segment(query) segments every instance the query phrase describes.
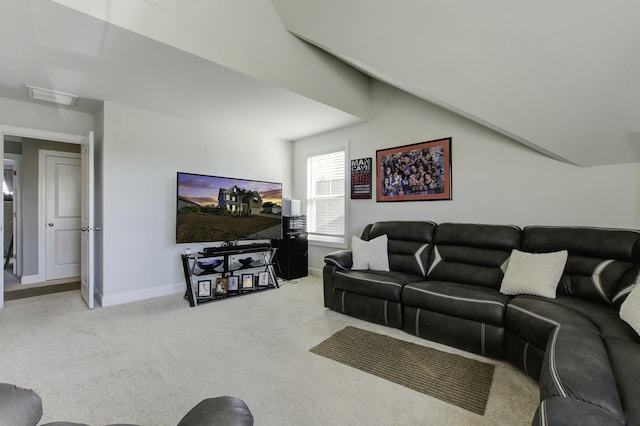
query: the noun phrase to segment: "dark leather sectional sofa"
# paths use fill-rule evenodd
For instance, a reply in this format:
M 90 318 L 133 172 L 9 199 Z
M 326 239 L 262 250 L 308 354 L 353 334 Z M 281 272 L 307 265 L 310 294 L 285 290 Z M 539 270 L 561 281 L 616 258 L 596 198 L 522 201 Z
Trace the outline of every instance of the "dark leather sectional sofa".
M 352 253 L 348 250 L 336 251 L 326 256 L 323 272 L 325 307 L 369 321 L 403 329 L 414 335 L 486 356 L 507 360 L 539 382 L 541 403 L 532 421 L 533 425 L 640 425 L 640 336 L 619 317 L 619 308 L 632 287 L 638 283 L 640 271 L 640 231 L 574 227 L 529 226 L 521 229 L 516 226 L 395 221 L 374 223 L 364 228 L 361 238 L 366 241 L 387 234 L 390 271 L 352 270 Z M 537 253 L 568 250 L 568 259 L 554 299 L 526 295 L 508 296 L 499 292 L 506 263 L 513 249 Z

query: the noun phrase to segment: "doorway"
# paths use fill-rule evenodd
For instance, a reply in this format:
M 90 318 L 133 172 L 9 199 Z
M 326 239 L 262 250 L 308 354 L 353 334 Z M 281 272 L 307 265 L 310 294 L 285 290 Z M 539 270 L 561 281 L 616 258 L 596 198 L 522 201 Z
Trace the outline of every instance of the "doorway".
M 87 144 L 93 145 L 93 134 L 86 136 L 12 127 L 0 125 L 0 142 L 4 148 L 0 150 L 4 156 L 10 156 L 11 145 L 19 145 L 22 152 L 21 172 L 22 214 L 18 217 L 24 225 L 18 228 L 15 236 L 17 241 L 21 237 L 23 243 L 21 248 L 17 248 L 12 260 L 18 268 L 23 267 L 20 276 L 20 288 L 53 284 L 67 284 L 70 278 L 55 279 L 47 278 L 44 256 L 39 255 L 46 242 L 46 230 L 49 222 L 45 223 L 38 207 L 45 202 L 43 198 L 46 191 L 46 181 L 40 172 L 40 151 L 55 151 L 62 152 L 61 157 L 81 157 L 80 152 L 87 151 L 82 149 Z M 81 227 L 74 223 L 71 228 L 53 245 L 67 245 L 64 255 L 58 257 L 59 263 L 79 263 L 69 261 L 69 251 L 79 254 L 81 244 L 79 236 Z M 74 265 L 71 279 L 77 283 L 77 288 L 82 288 L 80 281 L 85 282 L 90 289 L 88 298 L 82 293 L 89 307 L 93 307 L 93 286 L 92 279 L 80 279 L 81 271 L 79 265 L 87 262 L 92 277 L 92 258 L 87 259 L 83 251 L 82 260 L 76 269 Z M 61 182 L 77 177 L 84 182 L 85 173 L 75 165 L 64 164 L 56 177 Z M 76 213 L 84 208 L 86 198 L 84 188 L 81 197 L 78 193 L 79 184 L 71 184 L 73 195 L 69 198 L 77 200 L 81 205 L 62 211 L 63 216 L 69 216 L 69 212 Z M 82 170 L 86 166 L 91 168 L 92 156 L 81 156 Z M 0 308 L 4 303 L 4 279 L 0 280 Z M 69 236 L 76 233 L 79 242 L 75 242 L 76 237 Z M 58 192 L 68 191 L 59 186 Z M 69 250 L 71 238 L 74 240 Z M 18 196 L 14 190 L 14 197 Z M 29 209 L 23 208 L 30 205 Z
M 80 227 L 79 222 L 80 200 L 80 145 L 28 138 L 14 138 L 11 143 L 5 143 L 5 169 L 3 185 L 5 191 L 5 240 L 12 240 L 14 248 L 11 254 L 5 256 L 5 291 L 15 291 L 35 287 L 67 285 L 71 282 L 79 283 L 80 267 Z M 27 217 L 23 217 L 21 209 L 14 209 L 23 205 L 23 199 Z M 21 174 L 21 167 L 10 169 L 24 162 L 25 175 Z M 11 241 L 7 241 L 5 245 L 7 253 Z M 20 161 L 14 160 L 19 155 Z

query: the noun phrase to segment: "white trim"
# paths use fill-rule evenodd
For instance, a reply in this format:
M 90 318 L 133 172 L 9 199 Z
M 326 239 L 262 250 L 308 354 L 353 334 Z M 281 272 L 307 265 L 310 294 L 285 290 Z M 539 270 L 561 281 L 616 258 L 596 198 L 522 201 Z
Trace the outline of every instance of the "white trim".
M 153 298 L 177 294 L 179 293 L 184 294 L 184 283 L 176 283 L 153 288 L 149 289 L 133 291 L 110 296 L 104 296 L 101 292 L 97 292 L 97 298 L 102 307 L 114 306 L 126 303 L 141 301 Z
M 38 273 L 34 275 L 23 275 L 20 280 L 21 285 L 22 284 L 31 284 L 43 282 L 43 281 Z
M 47 281 L 46 266 L 47 253 L 46 240 L 46 177 L 46 161 L 48 156 L 56 157 L 82 159 L 79 153 L 40 149 L 38 152 L 38 229 L 38 274 L 41 282 Z
M 13 247 L 12 251 L 13 261 L 13 265 L 12 274 L 20 277 L 22 274 L 22 193 L 22 154 L 5 153 L 3 158 L 8 159 L 13 161 L 14 178 L 13 189 L 13 210 L 15 213 L 13 224 Z
M 348 248 L 349 240 L 346 235 L 349 235 L 349 203 L 348 201 L 350 185 L 350 163 L 349 140 L 345 140 L 327 145 L 305 149 L 302 154 L 304 165 L 304 173 L 305 181 L 302 208 L 304 214 L 308 216 L 307 210 L 309 195 L 308 161 L 310 157 L 321 155 L 343 150 L 345 154 L 344 174 L 345 178 L 344 197 L 344 236 L 324 236 L 308 232 L 308 245 L 344 249 Z
M 604 270 L 612 263 L 616 261 L 612 259 L 610 260 L 606 260 L 597 265 L 592 274 L 592 282 L 597 291 L 603 298 L 607 303 L 611 303 L 602 285 L 601 276 Z
M 443 294 L 430 291 L 414 287 L 412 287 L 410 283 L 403 288 L 406 290 L 408 289 L 421 292 L 432 295 L 438 297 L 442 297 L 456 300 L 466 302 L 478 303 L 493 304 L 498 305 L 504 308 L 506 307 L 506 304 L 501 303 L 497 301 L 481 300 L 461 297 Z
M 322 268 L 309 267 L 308 270 L 309 275 L 321 277 L 323 276 L 323 272 Z
M 383 281 L 371 279 L 354 277 L 350 274 L 345 273 L 340 270 L 339 270 L 335 272 L 336 275 L 339 274 L 346 277 L 351 277 L 351 279 L 368 282 L 372 282 L 382 284 L 392 285 L 398 287 L 402 287 L 402 284 L 397 283 L 393 282 Z
M 425 249 L 429 247 L 429 243 L 426 243 L 418 249 L 414 255 L 414 256 L 419 267 L 424 278 L 426 275 L 425 269 L 423 263 L 420 258 L 421 254 L 423 253 Z

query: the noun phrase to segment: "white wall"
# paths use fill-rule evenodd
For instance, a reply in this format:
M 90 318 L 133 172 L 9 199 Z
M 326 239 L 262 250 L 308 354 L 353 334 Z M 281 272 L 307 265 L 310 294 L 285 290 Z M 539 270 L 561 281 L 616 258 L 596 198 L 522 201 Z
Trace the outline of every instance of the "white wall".
M 105 102 L 104 109 L 104 137 L 101 148 L 103 208 L 103 261 L 101 302 L 104 306 L 184 291 L 185 285 L 179 254 L 187 247 L 198 250 L 198 245 L 175 244 L 176 175 L 178 171 L 281 182 L 285 193 L 291 193 L 292 143 L 287 141 L 267 140 L 243 130 L 224 130 L 213 126 Z
M 468 120 L 384 84 L 373 83 L 373 118 L 370 122 L 294 142 L 294 196 L 304 200 L 305 174 L 303 152 L 309 148 L 342 140 L 350 140 L 350 158 L 373 157 L 375 162 L 376 150 L 452 136 L 452 157 L 453 199 L 449 201 L 376 203 L 374 186 L 373 200 L 348 200 L 348 235 L 358 234 L 367 223 L 382 220 L 432 220 L 438 222 L 468 222 L 525 225 L 538 224 L 640 228 L 640 163 L 583 168 L 554 160 Z M 332 249 L 320 247 L 309 247 L 309 268 L 322 268 L 323 256 Z

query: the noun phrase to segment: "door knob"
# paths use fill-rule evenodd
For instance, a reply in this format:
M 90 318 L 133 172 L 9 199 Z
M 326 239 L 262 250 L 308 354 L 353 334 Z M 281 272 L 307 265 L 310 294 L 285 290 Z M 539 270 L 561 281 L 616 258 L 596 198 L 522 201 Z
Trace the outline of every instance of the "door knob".
M 53 227 L 54 225 L 54 223 L 48 223 L 49 228 L 50 227 Z
M 87 231 L 87 228 L 86 227 L 82 227 L 80 230 L 83 232 Z

